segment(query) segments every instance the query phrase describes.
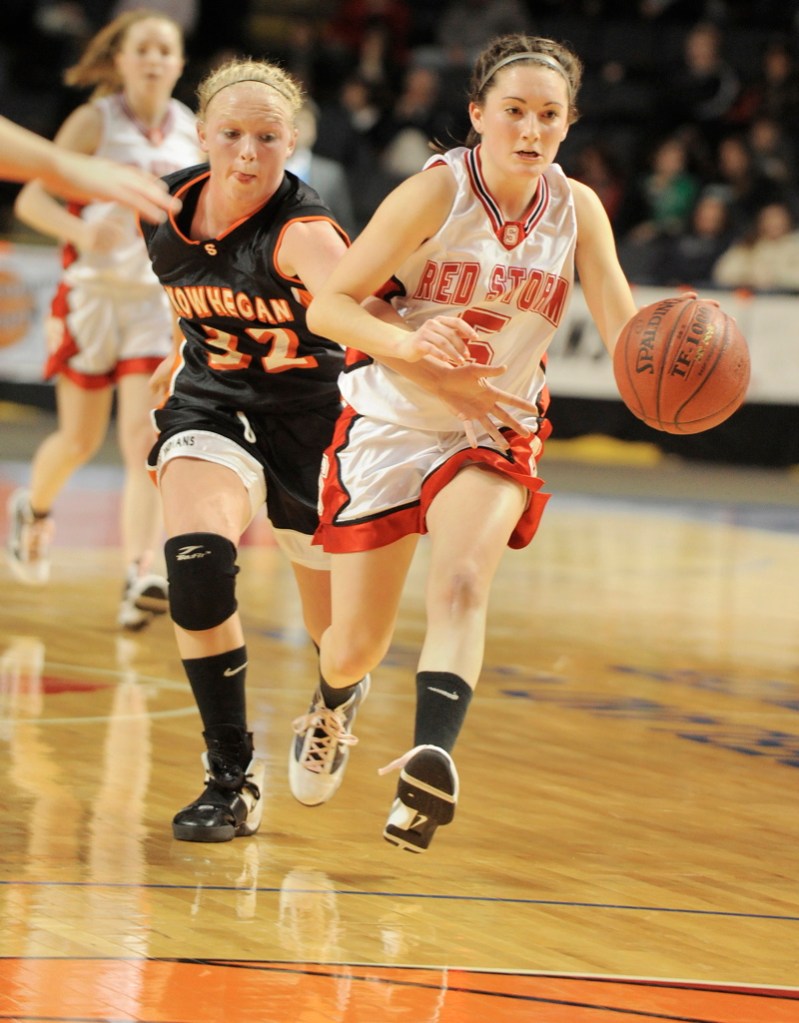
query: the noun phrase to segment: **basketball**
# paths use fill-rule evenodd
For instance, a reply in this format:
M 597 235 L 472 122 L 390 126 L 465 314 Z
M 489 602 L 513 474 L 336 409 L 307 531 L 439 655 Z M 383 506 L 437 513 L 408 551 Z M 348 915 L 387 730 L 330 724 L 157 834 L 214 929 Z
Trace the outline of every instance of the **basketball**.
M 714 302 L 687 295 L 663 299 L 644 307 L 629 321 L 620 334 L 613 356 L 614 375 L 622 400 L 634 415 L 655 429 L 672 434 L 689 434 L 705 431 L 727 420 L 743 403 L 750 379 L 750 361 L 747 343 L 735 321 Z

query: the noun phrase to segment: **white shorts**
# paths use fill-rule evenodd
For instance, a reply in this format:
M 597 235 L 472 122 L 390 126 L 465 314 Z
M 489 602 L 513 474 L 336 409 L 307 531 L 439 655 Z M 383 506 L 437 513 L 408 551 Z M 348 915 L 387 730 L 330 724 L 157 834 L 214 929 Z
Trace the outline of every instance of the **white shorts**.
M 228 467 L 238 476 L 247 491 L 250 508 L 250 522 L 266 502 L 267 488 L 263 470 L 259 462 L 243 448 L 232 440 L 214 432 L 202 430 L 187 430 L 169 437 L 160 448 L 155 469 L 155 482 L 159 483 L 164 466 L 173 459 L 184 457 L 209 461 Z M 311 536 L 292 529 L 279 529 L 272 526 L 276 543 L 290 561 L 314 570 L 328 570 L 330 557 L 318 546 L 313 545 Z
M 539 493 L 543 482 L 537 475 L 537 463 L 551 429 L 548 419 L 539 425 L 538 431 L 525 438 L 511 430 L 502 430 L 511 447 L 508 453 L 503 452 L 487 433 L 478 437 L 479 448 L 471 449 L 463 431 L 433 432 L 409 428 L 360 415 L 347 406 L 338 422 L 332 443 L 323 460 L 320 493 L 320 524 L 314 540 L 333 554 L 379 548 L 412 533 L 426 534 L 426 513 L 433 499 L 458 472 L 469 465 L 484 465 L 513 479 L 530 492 L 528 503 L 508 543 L 512 547 L 525 547 L 532 539 L 549 495 Z M 530 416 L 529 425 L 535 429 L 536 421 Z
M 62 372 L 80 386 L 88 388 L 107 386 L 123 375 L 133 373 L 150 374 L 172 349 L 172 317 L 166 295 L 160 287 L 139 291 L 135 297 L 111 295 L 71 286 L 62 283 L 53 301 L 46 329 L 49 355 L 45 372 L 47 378 Z

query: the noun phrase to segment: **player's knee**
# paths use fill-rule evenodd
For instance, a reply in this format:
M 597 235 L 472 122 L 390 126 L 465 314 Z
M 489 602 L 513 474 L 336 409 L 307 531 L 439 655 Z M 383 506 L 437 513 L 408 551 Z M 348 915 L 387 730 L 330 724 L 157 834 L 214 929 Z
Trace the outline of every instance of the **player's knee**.
M 464 562 L 445 575 L 440 577 L 428 588 L 428 613 L 433 616 L 444 615 L 455 617 L 480 609 L 486 604 L 488 596 L 488 588 L 482 572 L 474 565 Z
M 329 640 L 325 639 L 325 660 L 332 679 L 358 679 L 374 669 L 383 659 L 389 648 L 391 635 L 384 635 L 382 631 L 372 632 L 365 625 L 346 633 L 331 628 Z
M 230 540 L 218 534 L 197 532 L 184 534 L 171 538 L 165 543 L 165 557 L 168 575 L 171 618 L 178 626 L 188 631 L 201 631 L 213 628 L 223 623 L 236 611 L 235 578 L 239 568 L 235 565 L 236 547 Z

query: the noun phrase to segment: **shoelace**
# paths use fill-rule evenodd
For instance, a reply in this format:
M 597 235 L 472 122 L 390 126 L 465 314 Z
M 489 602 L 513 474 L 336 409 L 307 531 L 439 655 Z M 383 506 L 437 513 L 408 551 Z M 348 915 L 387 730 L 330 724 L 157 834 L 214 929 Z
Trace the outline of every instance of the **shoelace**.
M 396 770 L 401 770 L 415 754 L 425 749 L 438 749 L 440 748 L 429 744 L 422 744 L 411 749 L 387 765 L 378 769 L 378 775 L 384 775 Z
M 357 744 L 358 738 L 346 730 L 346 726 L 332 709 L 325 707 L 317 708 L 294 720 L 292 726 L 295 734 L 301 735 L 313 728 L 313 733 L 302 761 L 302 766 L 311 772 L 322 773 L 335 755 L 338 745 L 351 746 Z
M 206 779 L 206 786 L 228 795 L 232 792 L 240 791 L 246 789 L 251 792 L 255 799 L 260 799 L 260 788 L 251 780 L 254 776 L 252 772 L 248 772 L 244 774 L 240 785 L 233 788 L 222 783 L 212 772 L 208 772 Z

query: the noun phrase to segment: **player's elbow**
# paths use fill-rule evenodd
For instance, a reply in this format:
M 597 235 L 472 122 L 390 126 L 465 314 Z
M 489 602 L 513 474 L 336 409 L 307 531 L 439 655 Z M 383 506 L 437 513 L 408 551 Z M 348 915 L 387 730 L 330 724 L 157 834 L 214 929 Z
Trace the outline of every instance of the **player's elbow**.
M 30 218 L 30 193 L 29 186 L 25 186 L 18 194 L 14 203 L 13 210 L 15 217 L 28 225 Z
M 306 311 L 306 324 L 311 331 L 316 334 L 325 337 L 329 336 L 328 328 L 329 320 L 327 309 L 327 304 L 324 298 L 315 296 L 311 301 Z

